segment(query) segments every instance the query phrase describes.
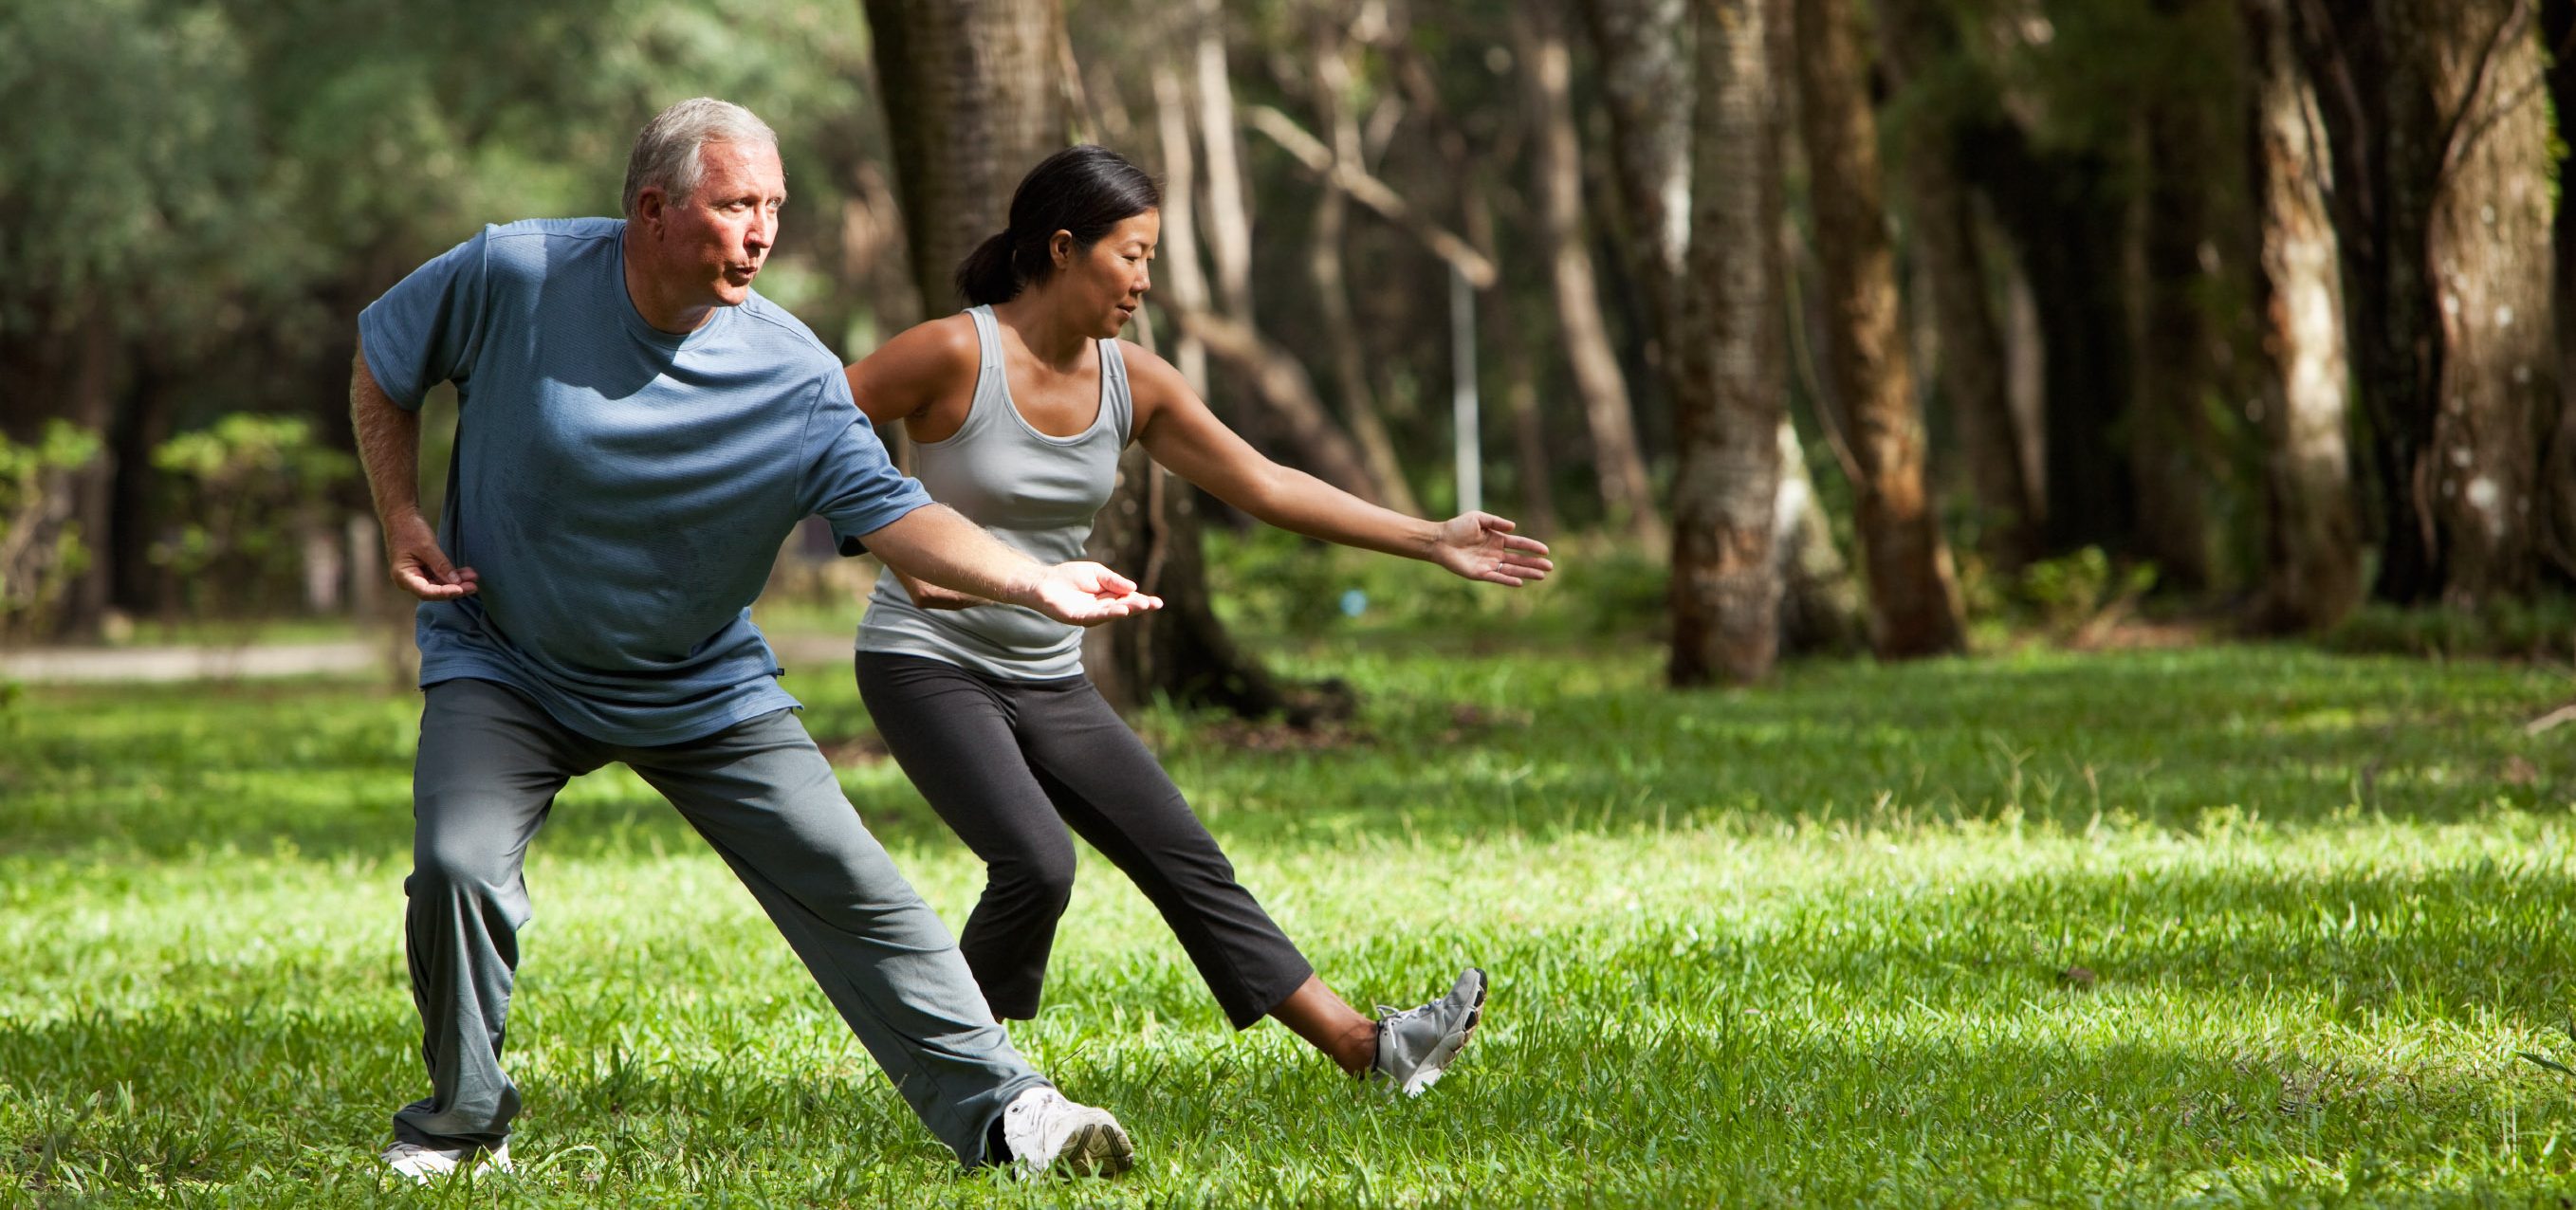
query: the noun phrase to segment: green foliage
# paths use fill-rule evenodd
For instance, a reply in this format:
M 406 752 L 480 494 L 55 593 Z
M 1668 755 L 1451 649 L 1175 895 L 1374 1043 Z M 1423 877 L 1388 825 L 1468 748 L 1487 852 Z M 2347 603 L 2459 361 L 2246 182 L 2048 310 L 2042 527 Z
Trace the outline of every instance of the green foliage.
M 249 606 L 290 603 L 258 598 L 259 590 L 294 583 L 306 535 L 328 527 L 332 516 L 325 507 L 335 486 L 355 476 L 355 459 L 318 443 L 308 422 L 299 417 L 239 413 L 225 416 L 210 428 L 173 437 L 153 452 L 153 465 L 164 473 L 179 502 L 175 513 L 186 519 L 174 535 L 155 544 L 152 557 L 177 574 L 193 607 L 201 614 L 235 613 Z
M 2408 608 L 2381 603 L 2365 604 L 2323 638 L 2331 649 L 2349 652 L 2382 652 L 2421 656 L 2490 657 L 2567 660 L 2576 657 L 2576 599 L 2561 595 L 2546 595 L 2527 600 L 2492 600 L 2472 610 L 2447 607 Z
M 1419 1001 L 1470 960 L 1496 976 L 1487 1024 L 1455 1073 L 1421 1102 L 1397 1102 L 1344 1080 L 1277 1026 L 1232 1032 L 1150 904 L 1087 851 L 1041 1015 L 1013 1040 L 1072 1095 L 1115 1108 L 1140 1140 L 1140 1169 L 1118 1184 L 1021 1186 L 960 1174 L 919 1127 L 718 857 L 622 767 L 573 782 L 530 855 L 535 900 L 508 1047 L 528 1108 L 513 1143 L 523 1176 L 422 1194 L 380 1189 L 372 1165 L 390 1110 L 426 1087 L 399 953 L 416 699 L 349 684 L 36 690 L 0 760 L 0 1167 L 10 1204 L 353 1205 L 2044 1205 L 2533 1203 L 2568 1187 L 2576 1109 L 2562 1076 L 2514 1056 L 2566 1058 L 2576 754 L 2514 725 L 2563 698 L 2564 679 L 2544 669 L 2328 656 L 2283 648 L 1792 667 L 1765 693 L 1672 695 L 1656 689 L 1659 657 L 1638 647 L 1538 649 L 1495 660 L 1415 634 L 1284 647 L 1297 675 L 1342 674 L 1363 688 L 1365 725 L 1328 746 L 1245 748 L 1236 729 L 1154 715 L 1162 754 L 1243 875 L 1333 985 L 1358 1003 Z M 840 779 L 907 876 L 953 924 L 975 900 L 982 872 L 885 761 L 858 761 Z M 865 730 L 842 654 L 790 675 L 827 743 Z
M 2032 611 L 2037 621 L 2054 637 L 2064 639 L 2112 609 L 2131 604 L 2151 590 L 2158 578 L 2154 565 L 2144 562 L 2116 566 L 2101 548 L 2088 546 L 2071 555 L 2035 562 L 2021 571 L 2011 594 L 2016 602 Z
M 50 627 L 64 592 L 90 562 L 77 521 L 69 517 L 68 478 L 96 458 L 101 447 L 97 435 L 60 420 L 50 422 L 35 443 L 21 445 L 0 434 L 0 643 L 43 633 Z

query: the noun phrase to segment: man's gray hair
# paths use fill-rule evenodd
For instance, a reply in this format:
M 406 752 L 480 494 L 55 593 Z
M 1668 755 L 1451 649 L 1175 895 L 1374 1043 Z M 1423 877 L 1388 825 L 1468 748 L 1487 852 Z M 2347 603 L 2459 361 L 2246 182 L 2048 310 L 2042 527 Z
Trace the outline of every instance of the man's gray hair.
M 630 155 L 621 204 L 626 217 L 635 218 L 641 194 L 648 188 L 660 188 L 669 204 L 684 202 L 693 197 L 703 175 L 702 146 L 715 141 L 777 146 L 777 136 L 767 124 L 742 106 L 709 97 L 698 97 L 672 104 L 645 125 L 639 134 Z

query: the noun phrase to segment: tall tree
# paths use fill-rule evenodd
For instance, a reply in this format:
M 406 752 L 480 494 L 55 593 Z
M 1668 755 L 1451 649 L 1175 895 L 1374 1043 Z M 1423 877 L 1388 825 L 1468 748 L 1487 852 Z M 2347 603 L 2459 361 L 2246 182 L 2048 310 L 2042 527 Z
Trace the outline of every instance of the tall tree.
M 2541 541 L 2549 564 L 2561 580 L 2576 580 L 2576 204 L 2561 181 L 2554 218 L 2555 334 L 2558 344 L 2559 395 L 2557 420 L 2541 467 L 2542 501 L 2535 507 L 2541 518 Z M 2544 45 L 2553 48 L 2548 67 L 2548 88 L 2562 141 L 2576 111 L 2576 45 L 2576 0 L 2541 0 L 2541 32 Z
M 1367 353 L 1352 309 L 1344 257 L 1350 200 L 1345 191 L 1328 182 L 1319 191 L 1308 261 L 1323 318 L 1334 387 L 1347 425 L 1387 506 L 1404 513 L 1422 512 L 1410 490 L 1366 370 Z M 1334 4 L 1322 4 L 1306 15 L 1314 99 L 1322 129 L 1328 133 L 1335 162 L 1363 164 L 1362 141 L 1352 95 L 1355 85 L 1347 16 Z
M 1612 135 L 1609 146 L 1623 221 L 1617 224 L 1647 301 L 1650 356 L 1677 411 L 1713 403 L 1705 368 L 1686 370 L 1685 348 L 1710 342 L 1710 332 L 1682 324 L 1693 253 L 1715 254 L 1699 237 L 1780 258 L 1788 226 L 1777 221 L 1760 228 L 1695 226 L 1692 213 L 1697 72 L 1683 57 L 1684 34 L 1706 16 L 1679 0 L 1586 0 L 1585 13 Z M 1739 634 L 1749 627 L 1777 626 L 1781 650 L 1844 650 L 1860 627 L 1858 594 L 1833 539 L 1789 418 L 1780 415 L 1772 443 L 1781 452 L 1772 462 L 1773 565 L 1782 585 L 1778 594 L 1732 593 L 1683 605 L 1708 618 L 1711 610 L 1755 610 L 1714 623 L 1717 632 Z M 1693 481 L 1708 465 L 1677 468 L 1675 512 L 1683 511 L 1680 494 L 1727 495 L 1759 486 L 1761 480 L 1711 487 Z M 1767 60 L 1777 71 L 1789 56 L 1790 32 L 1786 16 L 1766 9 Z M 1775 87 L 1769 96 L 1776 122 L 1792 97 Z M 1677 531 L 1675 544 L 1718 541 Z M 1695 624 L 1676 619 L 1677 634 Z M 1776 162 L 1785 147 L 1766 152 Z
M 1583 223 L 1583 169 L 1571 98 L 1571 61 L 1564 30 L 1563 0 L 1538 0 L 1512 7 L 1512 27 L 1533 120 L 1532 191 L 1538 202 L 1540 237 L 1556 301 L 1559 333 L 1584 409 L 1605 511 L 1630 534 L 1650 543 L 1661 543 L 1665 533 L 1654 503 L 1627 386 L 1601 318 L 1601 301 Z
M 2114 431 L 2129 412 L 2133 381 L 2130 313 L 2118 240 L 2105 238 L 2105 225 L 2116 221 L 2124 203 L 2116 186 L 2117 165 L 2102 149 L 2085 143 L 2043 139 L 2009 116 L 1995 116 L 1963 132 L 1962 167 L 1993 206 L 2032 302 L 2040 355 L 2039 446 L 2040 550 L 2051 554 L 2089 545 L 2125 546 L 2134 528 L 2134 494 Z
M 1779 73 L 1769 50 L 1781 0 L 1697 0 L 1697 89 L 1692 138 L 1692 231 L 1683 299 L 1673 405 L 1680 450 L 1673 491 L 1673 540 L 1670 591 L 1674 632 L 1668 674 L 1673 685 L 1754 681 L 1768 674 L 1777 655 L 1782 584 L 1775 547 L 1775 507 L 1782 451 L 1778 438 L 1786 397 L 1779 244 L 1758 234 L 1775 230 L 1780 219 L 1779 118 L 1773 83 Z M 1755 238 L 1728 238 L 1725 233 L 1756 233 Z
M 2161 583 L 2187 592 L 2205 589 L 2212 578 L 2211 485 L 2216 467 L 2205 397 L 2224 382 L 2216 333 L 2207 313 L 2219 241 L 2215 214 L 2231 160 L 2212 161 L 2212 150 L 2239 145 L 2228 126 L 2242 118 L 2227 102 L 2237 65 L 2211 44 L 2231 33 L 2234 15 L 2212 0 L 2153 0 L 2147 53 L 2161 66 L 2143 100 L 2138 141 L 2144 186 L 2135 221 L 2136 346 L 2153 354 L 2136 358 L 2132 411 L 2126 426 L 2128 460 L 2135 488 L 2138 550 L 2157 565 Z
M 2332 160 L 2331 206 L 2343 260 L 2356 383 L 2371 432 L 2371 466 L 2384 519 L 2376 594 L 2392 601 L 2472 604 L 2526 590 L 2537 572 L 2534 515 L 2541 510 L 2538 450 L 2559 406 L 2553 306 L 2550 129 L 2533 0 L 2389 0 L 2364 7 L 2305 0 L 2293 9 L 2300 50 L 2314 81 Z
M 1922 262 L 1937 339 L 1936 387 L 1981 514 L 1980 545 L 1991 565 L 2012 572 L 2036 555 L 2040 504 L 2024 472 L 2019 435 L 2008 395 L 2004 338 L 1991 301 L 1972 193 L 1959 168 L 1959 128 L 1976 99 L 1961 96 L 1958 50 L 1935 0 L 1878 0 L 1878 29 L 1890 75 L 1903 91 L 1910 120 L 1891 145 L 1901 156 L 1912 248 Z
M 2313 91 L 2291 48 L 2285 0 L 2241 0 L 2252 75 L 2252 170 L 2258 196 L 2258 298 L 2263 337 L 2261 398 L 2266 492 L 2265 578 L 2254 613 L 2256 626 L 2270 631 L 2320 630 L 2337 622 L 2357 603 L 2362 588 L 2359 522 L 2349 467 L 2346 356 L 2334 233 L 2325 209 L 2326 152 L 2319 143 Z
M 1854 0 L 1802 0 L 1796 5 L 1797 77 L 1827 309 L 1830 374 L 1856 465 L 1857 520 L 1868 574 L 1874 648 L 1881 658 L 1908 658 L 1957 651 L 1965 645 L 1960 601 L 1926 474 L 1924 429 L 1899 315 L 1893 252 L 1885 225 L 1876 129 Z
M 1063 17 L 1056 0 L 977 0 L 969 4 L 933 0 L 865 0 L 914 271 L 927 314 L 946 314 L 960 303 L 952 280 L 956 267 L 983 240 L 1007 225 L 1009 200 L 1020 176 L 1046 155 L 1066 146 L 1069 119 L 1057 58 Z

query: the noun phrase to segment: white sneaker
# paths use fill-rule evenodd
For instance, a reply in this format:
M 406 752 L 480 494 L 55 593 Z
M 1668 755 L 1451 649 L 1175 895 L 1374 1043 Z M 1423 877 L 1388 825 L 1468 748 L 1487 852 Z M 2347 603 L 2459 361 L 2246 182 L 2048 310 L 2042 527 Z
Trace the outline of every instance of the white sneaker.
M 405 1141 L 397 1141 L 386 1149 L 380 1157 L 393 1172 L 424 1185 L 455 1174 L 479 1157 L 483 1169 L 505 1175 L 514 1172 L 506 1141 L 490 1149 L 478 1147 L 438 1148 Z
M 1372 1076 L 1389 1080 L 1405 1096 L 1418 1096 L 1438 1081 L 1469 1040 L 1480 1021 L 1488 984 L 1484 971 L 1470 967 L 1461 974 L 1448 995 L 1417 1008 L 1399 1011 L 1381 1006 L 1377 1047 Z
M 1026 1089 L 1011 1102 L 1003 1114 L 1003 1138 L 1015 1174 L 1025 1180 L 1056 1172 L 1107 1177 L 1126 1171 L 1132 1164 L 1132 1143 L 1116 1119 L 1106 1110 L 1074 1103 L 1049 1086 Z

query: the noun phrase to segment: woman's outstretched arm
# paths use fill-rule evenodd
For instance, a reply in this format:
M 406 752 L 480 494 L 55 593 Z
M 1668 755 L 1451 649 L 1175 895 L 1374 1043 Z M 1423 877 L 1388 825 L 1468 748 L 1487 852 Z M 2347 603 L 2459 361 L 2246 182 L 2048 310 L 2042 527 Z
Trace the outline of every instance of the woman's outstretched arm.
M 1217 419 L 1177 370 L 1141 347 L 1122 341 L 1136 403 L 1136 434 L 1152 457 L 1169 470 L 1265 523 L 1326 541 L 1433 562 L 1465 578 L 1513 586 L 1544 579 L 1554 569 L 1543 543 L 1515 534 L 1513 521 L 1489 513 L 1469 512 L 1442 523 L 1415 518 L 1366 502 L 1309 474 L 1270 461 Z

